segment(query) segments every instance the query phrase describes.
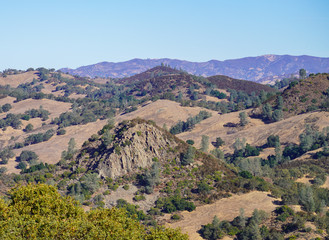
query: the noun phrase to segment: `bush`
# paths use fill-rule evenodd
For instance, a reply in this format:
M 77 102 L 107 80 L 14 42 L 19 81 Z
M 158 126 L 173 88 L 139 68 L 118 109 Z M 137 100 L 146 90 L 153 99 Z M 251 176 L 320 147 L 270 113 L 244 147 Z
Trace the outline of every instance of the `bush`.
M 179 220 L 182 218 L 177 214 L 173 214 L 171 217 L 172 220 Z
M 57 135 L 64 135 L 66 132 L 66 130 L 62 128 L 58 130 L 57 131 Z
M 38 161 L 38 156 L 35 152 L 26 150 L 24 150 L 24 152 L 23 150 L 18 158 L 19 163 L 20 162 L 24 161 L 30 163 L 30 164 L 36 161 L 37 159 Z
M 251 179 L 253 177 L 251 173 L 248 171 L 243 171 L 239 173 L 240 176 L 247 179 Z
M 33 125 L 29 123 L 30 124 L 27 124 L 24 130 L 26 133 L 27 131 L 27 133 L 32 131 L 33 129 Z

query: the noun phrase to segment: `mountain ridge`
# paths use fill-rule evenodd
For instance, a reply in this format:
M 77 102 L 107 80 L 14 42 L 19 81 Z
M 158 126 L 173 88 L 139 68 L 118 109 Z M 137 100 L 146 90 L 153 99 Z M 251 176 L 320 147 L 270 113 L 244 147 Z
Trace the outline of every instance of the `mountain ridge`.
M 142 59 L 136 58 L 122 62 L 107 62 L 105 61 L 98 63 L 79 67 L 75 69 L 65 68 L 59 69 L 63 72 L 67 72 L 73 75 L 92 77 L 102 77 L 119 78 L 128 77 L 145 71 L 151 68 L 162 64 L 169 65 L 174 68 L 181 69 L 195 75 L 199 75 L 207 77 L 215 75 L 224 75 L 238 79 L 243 79 L 261 83 L 271 83 L 293 74 L 297 74 L 299 69 L 304 68 L 310 73 L 329 72 L 329 58 L 324 58 L 305 55 L 298 56 L 286 55 L 280 55 L 268 54 L 260 56 L 235 59 L 230 59 L 222 61 L 216 60 L 212 60 L 205 62 L 194 62 L 183 60 L 166 58 L 152 59 Z

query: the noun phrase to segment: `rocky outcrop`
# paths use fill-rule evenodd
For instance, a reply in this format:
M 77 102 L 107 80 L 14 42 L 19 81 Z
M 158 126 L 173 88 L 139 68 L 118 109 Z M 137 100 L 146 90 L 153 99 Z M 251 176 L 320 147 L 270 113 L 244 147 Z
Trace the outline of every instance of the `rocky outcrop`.
M 133 120 L 122 123 L 114 130 L 112 135 L 113 141 L 105 147 L 101 135 L 100 139 L 96 142 L 81 150 L 89 153 L 77 159 L 79 165 L 88 169 L 97 170 L 100 176 L 114 178 L 134 173 L 142 168 L 148 168 L 156 161 L 164 161 L 175 156 L 174 149 L 179 145 L 179 141 L 169 133 L 158 127 L 143 120 L 139 120 L 137 123 Z M 98 156 L 91 157 L 96 154 Z

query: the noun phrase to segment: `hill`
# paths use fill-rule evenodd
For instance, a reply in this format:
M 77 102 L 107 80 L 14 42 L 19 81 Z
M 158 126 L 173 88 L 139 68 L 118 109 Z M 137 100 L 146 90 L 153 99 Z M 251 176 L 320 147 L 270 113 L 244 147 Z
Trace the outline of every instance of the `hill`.
M 299 114 L 316 110 L 328 110 L 329 106 L 329 74 L 315 74 L 304 80 L 297 81 L 290 83 L 289 87 L 282 93 L 283 103 L 283 110 L 286 117 L 293 115 Z
M 233 89 L 237 91 L 241 91 L 248 92 L 246 93 L 250 94 L 253 92 L 257 94 L 258 94 L 262 91 L 272 92 L 276 91 L 274 89 L 265 85 L 264 85 L 250 81 L 236 79 L 221 75 L 215 75 L 217 76 L 212 76 L 207 78 L 207 80 L 218 87 L 220 89 Z
M 206 62 L 192 62 L 174 59 L 163 58 L 161 59 L 133 59 L 128 61 L 115 63 L 111 62 L 103 62 L 74 69 L 65 68 L 59 69 L 63 72 L 67 72 L 73 75 L 93 77 L 97 76 L 102 77 L 119 78 L 128 77 L 142 72 L 159 65 L 162 63 L 177 69 L 182 69 L 191 74 L 204 76 L 223 75 L 238 79 L 244 79 L 256 82 L 265 83 L 273 83 L 277 80 L 281 79 L 290 75 L 298 73 L 298 70 L 302 68 L 306 69 L 310 73 L 329 72 L 329 58 L 322 58 L 309 56 L 271 55 L 262 55 L 264 56 L 253 57 L 249 57 L 238 59 L 227 60 L 223 61 L 213 60 Z
M 196 100 L 200 99 L 204 100 L 211 96 L 223 99 L 228 95 L 220 97 L 220 92 L 224 93 L 228 90 L 242 91 L 250 95 L 253 91 L 257 96 L 262 90 L 268 92 L 275 92 L 275 89 L 255 82 L 234 79 L 226 76 L 215 76 L 207 78 L 193 75 L 183 71 L 166 66 L 157 66 L 142 73 L 134 75 L 130 77 L 116 80 L 115 82 L 121 85 L 127 86 L 131 88 L 130 94 L 139 97 L 144 97 L 144 96 L 165 98 L 173 100 L 183 100 L 181 99 Z

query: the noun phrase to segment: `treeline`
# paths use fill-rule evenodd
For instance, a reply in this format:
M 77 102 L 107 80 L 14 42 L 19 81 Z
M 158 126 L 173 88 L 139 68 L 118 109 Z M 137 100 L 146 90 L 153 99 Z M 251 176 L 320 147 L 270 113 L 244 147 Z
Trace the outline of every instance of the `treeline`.
M 201 121 L 210 117 L 211 117 L 212 114 L 209 112 L 203 110 L 199 112 L 199 114 L 193 117 L 189 117 L 186 121 L 179 121 L 176 125 L 172 126 L 170 130 L 168 131 L 172 134 L 177 134 L 188 131 L 194 128 L 196 124 L 201 122 Z
M 43 122 L 44 121 L 48 119 L 50 114 L 49 111 L 46 110 L 42 108 L 42 106 L 41 105 L 39 109 L 33 109 L 25 111 L 23 114 L 13 114 L 11 113 L 7 114 L 5 118 L 1 119 L 0 120 L 0 128 L 2 128 L 4 130 L 9 126 L 13 127 L 15 129 L 19 129 L 22 124 L 21 120 L 28 120 L 31 118 L 41 118 Z

